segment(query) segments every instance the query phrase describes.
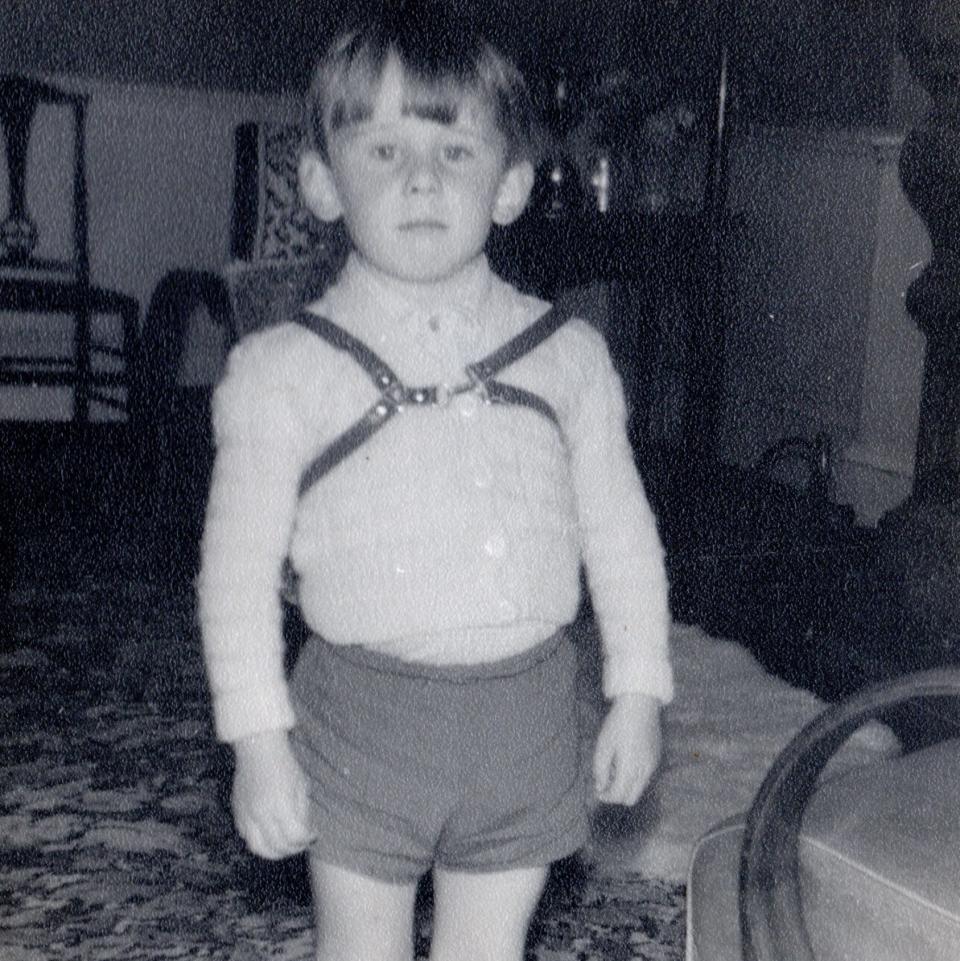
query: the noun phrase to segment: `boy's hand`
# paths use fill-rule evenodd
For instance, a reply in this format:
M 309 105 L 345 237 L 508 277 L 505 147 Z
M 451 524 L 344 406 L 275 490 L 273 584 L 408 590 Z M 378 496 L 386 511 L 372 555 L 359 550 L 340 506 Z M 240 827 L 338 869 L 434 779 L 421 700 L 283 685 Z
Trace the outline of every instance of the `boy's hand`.
M 660 702 L 644 694 L 625 694 L 615 699 L 604 720 L 595 747 L 593 769 L 596 793 L 600 802 L 630 806 L 637 802 L 658 765 L 661 751 L 660 717 Z
M 273 860 L 297 854 L 308 846 L 313 836 L 309 823 L 306 779 L 290 748 L 287 731 L 280 730 L 261 733 L 239 741 L 234 746 L 236 762 L 233 784 L 232 809 L 236 828 L 252 853 Z

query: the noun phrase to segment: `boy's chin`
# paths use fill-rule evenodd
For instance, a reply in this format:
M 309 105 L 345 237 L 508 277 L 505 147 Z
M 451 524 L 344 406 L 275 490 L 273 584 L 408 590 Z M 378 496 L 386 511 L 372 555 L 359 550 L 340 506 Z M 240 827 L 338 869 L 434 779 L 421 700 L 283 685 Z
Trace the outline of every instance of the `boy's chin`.
M 375 258 L 366 258 L 369 264 L 383 274 L 401 282 L 416 285 L 434 285 L 450 280 L 477 263 L 483 254 L 482 250 L 466 258 L 460 258 L 437 262 L 433 260 L 428 264 L 419 263 L 414 260 L 408 261 L 382 261 Z

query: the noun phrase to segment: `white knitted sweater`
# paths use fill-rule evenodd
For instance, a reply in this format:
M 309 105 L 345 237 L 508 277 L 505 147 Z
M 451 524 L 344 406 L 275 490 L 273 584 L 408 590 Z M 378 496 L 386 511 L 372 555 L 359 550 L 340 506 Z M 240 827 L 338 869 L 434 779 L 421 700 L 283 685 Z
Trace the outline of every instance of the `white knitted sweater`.
M 670 701 L 667 588 L 661 544 L 626 438 L 623 392 L 599 333 L 575 319 L 497 377 L 547 399 L 558 416 L 563 434 L 542 414 L 524 407 L 483 404 L 475 394 L 459 395 L 446 407 L 410 408 L 395 417 L 298 501 L 297 486 L 302 470 L 315 454 L 362 415 L 376 399 L 376 389 L 356 361 L 296 324 L 284 324 L 247 337 L 235 348 L 213 402 L 217 451 L 203 541 L 198 591 L 200 619 L 218 737 L 228 741 L 295 723 L 284 676 L 278 576 L 288 550 L 300 577 L 300 606 L 310 627 L 334 644 L 358 644 L 409 660 L 441 664 L 485 662 L 511 656 L 541 641 L 576 615 L 583 562 L 605 646 L 604 689 L 608 697 L 635 690 Z M 314 308 L 366 343 L 410 386 L 462 384 L 463 370 L 533 322 L 548 306 L 496 279 L 483 259 L 429 303 L 416 302 L 353 257 L 335 285 Z

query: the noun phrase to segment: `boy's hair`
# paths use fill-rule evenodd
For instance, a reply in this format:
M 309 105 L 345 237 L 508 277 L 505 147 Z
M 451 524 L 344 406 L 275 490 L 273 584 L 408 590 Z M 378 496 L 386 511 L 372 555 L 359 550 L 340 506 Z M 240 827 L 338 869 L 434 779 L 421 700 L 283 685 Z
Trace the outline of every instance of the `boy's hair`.
M 404 113 L 446 124 L 455 123 L 464 95 L 473 95 L 490 108 L 494 122 L 507 141 L 507 163 L 536 159 L 538 136 L 536 115 L 527 86 L 518 68 L 458 14 L 458 3 L 385 3 L 382 14 L 359 27 L 342 33 L 330 46 L 315 71 L 307 100 L 306 145 L 329 163 L 328 134 L 370 118 L 383 70 L 390 55 L 396 56 L 402 68 L 405 88 Z

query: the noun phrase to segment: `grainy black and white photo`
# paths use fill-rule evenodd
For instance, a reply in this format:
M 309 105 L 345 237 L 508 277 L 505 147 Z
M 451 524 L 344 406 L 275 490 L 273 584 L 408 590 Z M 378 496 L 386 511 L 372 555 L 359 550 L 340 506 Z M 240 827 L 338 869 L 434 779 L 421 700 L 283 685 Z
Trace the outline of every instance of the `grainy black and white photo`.
M 960 940 L 960 826 L 954 798 L 960 758 L 960 10 L 949 0 L 7 0 L 0 8 L 0 916 L 0 961 L 955 961 Z

